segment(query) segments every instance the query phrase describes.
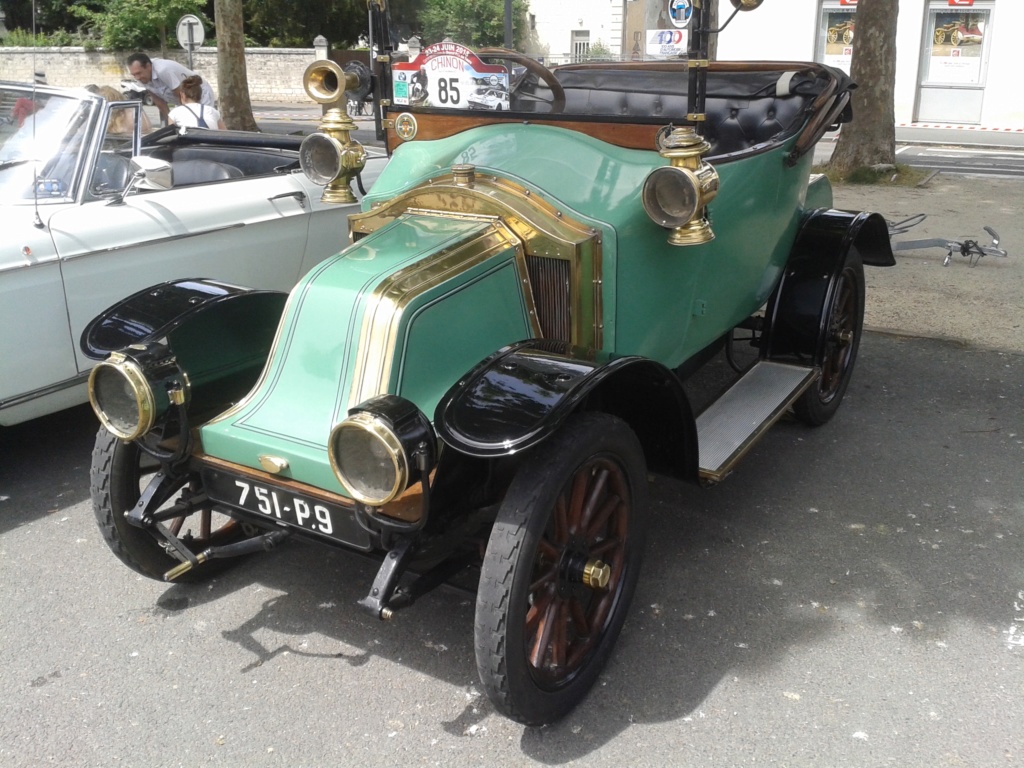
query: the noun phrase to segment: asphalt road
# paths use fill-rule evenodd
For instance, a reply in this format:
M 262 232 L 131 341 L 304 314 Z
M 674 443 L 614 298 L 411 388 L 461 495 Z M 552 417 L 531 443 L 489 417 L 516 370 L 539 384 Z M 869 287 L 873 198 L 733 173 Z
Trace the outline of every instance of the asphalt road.
M 1024 176 L 1024 150 L 1007 148 L 1003 149 L 991 149 L 951 146 L 904 145 L 897 148 L 897 162 L 921 168 L 952 173 L 994 176 Z
M 847 400 L 832 423 L 815 431 L 789 421 L 776 426 L 724 484 L 704 490 L 655 477 L 650 538 L 639 590 L 612 662 L 587 700 L 561 722 L 543 729 L 523 728 L 494 714 L 475 680 L 472 599 L 454 590 L 438 590 L 385 624 L 355 608 L 371 581 L 375 567 L 363 559 L 300 543 L 247 561 L 205 585 L 168 585 L 138 577 L 106 550 L 87 499 L 89 456 L 95 424 L 85 407 L 0 432 L 0 766 L 307 766 L 480 765 L 693 766 L 983 766 L 1024 764 L 1024 413 L 1024 356 L 868 333 Z

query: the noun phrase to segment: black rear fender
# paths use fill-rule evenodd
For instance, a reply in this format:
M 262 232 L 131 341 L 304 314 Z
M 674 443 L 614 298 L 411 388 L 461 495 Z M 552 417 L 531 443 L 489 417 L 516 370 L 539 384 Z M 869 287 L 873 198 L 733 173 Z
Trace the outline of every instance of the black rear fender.
M 795 356 L 816 359 L 821 347 L 821 325 L 824 308 L 833 284 L 850 254 L 855 253 L 866 266 L 895 266 L 895 261 L 886 222 L 880 214 L 821 209 L 812 212 L 805 218 L 786 266 L 783 277 L 770 298 L 766 312 L 765 342 L 762 346 L 762 357 L 775 360 Z

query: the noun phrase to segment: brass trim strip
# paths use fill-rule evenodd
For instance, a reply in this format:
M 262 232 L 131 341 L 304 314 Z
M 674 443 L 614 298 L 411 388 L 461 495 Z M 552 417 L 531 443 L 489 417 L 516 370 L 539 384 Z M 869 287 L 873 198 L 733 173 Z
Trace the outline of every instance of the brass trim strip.
M 450 171 L 426 180 L 415 188 L 385 202 L 376 202 L 371 210 L 350 216 L 351 239 L 374 232 L 404 213 L 452 217 L 482 217 L 499 219 L 521 240 L 527 257 L 538 256 L 567 260 L 571 263 L 571 294 L 573 298 L 572 315 L 574 319 L 571 342 L 579 346 L 600 348 L 603 342 L 602 269 L 602 240 L 600 231 L 568 216 L 518 183 L 486 173 L 474 173 L 472 185 L 460 184 Z
M 482 263 L 501 252 L 514 249 L 514 260 L 526 302 L 529 321 L 534 335 L 539 336 L 541 332 L 528 282 L 528 273 L 522 241 L 499 219 L 461 214 L 461 218 L 474 219 L 490 225 L 487 229 L 449 248 L 444 249 L 406 268 L 393 273 L 379 284 L 368 299 L 359 338 L 349 406 L 353 407 L 371 397 L 387 392 L 395 359 L 399 328 L 406 308 L 420 295 L 454 276 Z M 426 215 L 421 210 L 414 214 Z

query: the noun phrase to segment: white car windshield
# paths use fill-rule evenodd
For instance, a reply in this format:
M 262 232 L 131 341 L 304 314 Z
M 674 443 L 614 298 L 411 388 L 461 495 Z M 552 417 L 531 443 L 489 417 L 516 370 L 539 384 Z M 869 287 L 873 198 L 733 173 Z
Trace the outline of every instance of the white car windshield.
M 63 201 L 74 197 L 74 187 L 87 130 L 91 102 L 67 96 L 34 92 L 30 89 L 0 88 L 0 200 L 7 203 L 36 199 L 40 202 Z

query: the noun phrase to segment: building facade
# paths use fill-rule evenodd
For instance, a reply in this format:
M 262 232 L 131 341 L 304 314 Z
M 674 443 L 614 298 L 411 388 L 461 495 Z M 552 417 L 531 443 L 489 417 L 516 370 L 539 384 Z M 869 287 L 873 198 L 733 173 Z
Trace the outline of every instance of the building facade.
M 1024 47 L 1018 44 L 1024 34 L 1024 0 L 899 0 L 895 105 L 896 122 L 901 138 L 919 140 L 940 139 L 933 129 L 959 132 L 945 141 L 970 133 L 984 140 L 978 143 L 1024 144 L 1024 91 L 1018 74 L 1024 64 Z M 550 65 L 585 59 L 592 48 L 601 56 L 620 60 L 657 58 L 685 54 L 688 10 L 692 0 L 530 0 L 531 26 L 538 50 L 534 54 Z M 849 71 L 852 52 L 856 45 L 855 0 L 769 0 L 754 12 L 737 14 L 718 40 L 718 59 L 755 60 L 759 59 L 819 61 Z M 733 9 L 727 0 L 719 0 L 722 22 Z

